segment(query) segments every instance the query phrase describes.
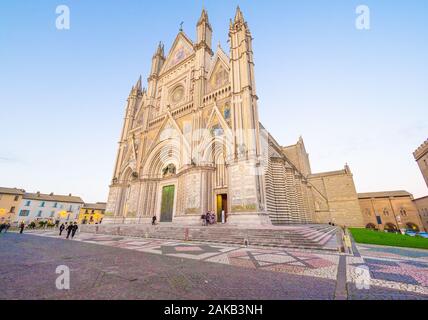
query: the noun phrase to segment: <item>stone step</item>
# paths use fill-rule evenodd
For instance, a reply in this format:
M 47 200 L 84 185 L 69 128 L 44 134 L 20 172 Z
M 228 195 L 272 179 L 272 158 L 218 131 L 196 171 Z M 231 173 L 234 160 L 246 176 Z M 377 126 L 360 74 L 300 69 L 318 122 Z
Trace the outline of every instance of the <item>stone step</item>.
M 181 241 L 186 239 L 186 231 L 187 233 L 187 239 L 191 241 L 206 242 L 242 245 L 246 239 L 252 246 L 293 248 L 302 248 L 322 250 L 338 250 L 333 246 L 327 247 L 325 246 L 336 232 L 336 228 L 331 226 L 292 226 L 281 229 L 247 229 L 218 226 L 191 226 L 187 227 L 171 226 L 125 225 L 104 225 L 98 227 L 98 233 L 126 235 L 149 238 Z M 95 228 L 88 226 L 84 226 L 82 232 L 95 232 Z

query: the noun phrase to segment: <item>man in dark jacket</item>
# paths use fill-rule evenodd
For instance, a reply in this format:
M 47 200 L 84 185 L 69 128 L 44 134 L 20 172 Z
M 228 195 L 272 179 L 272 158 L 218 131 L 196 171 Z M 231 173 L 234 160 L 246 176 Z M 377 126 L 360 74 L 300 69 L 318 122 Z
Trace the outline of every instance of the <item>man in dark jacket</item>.
M 62 223 L 59 229 L 60 230 L 59 235 L 61 236 L 63 231 L 65 228 L 65 227 L 64 223 Z
M 78 229 L 78 226 L 76 221 L 73 226 L 71 227 L 73 227 L 71 237 L 72 235 L 72 239 L 73 239 Z
M 74 228 L 73 224 L 71 222 L 66 229 L 67 233 L 66 239 L 69 239 L 70 235 L 72 232 Z
M 20 234 L 22 234 L 25 227 L 25 223 L 23 222 L 21 222 L 20 227 Z

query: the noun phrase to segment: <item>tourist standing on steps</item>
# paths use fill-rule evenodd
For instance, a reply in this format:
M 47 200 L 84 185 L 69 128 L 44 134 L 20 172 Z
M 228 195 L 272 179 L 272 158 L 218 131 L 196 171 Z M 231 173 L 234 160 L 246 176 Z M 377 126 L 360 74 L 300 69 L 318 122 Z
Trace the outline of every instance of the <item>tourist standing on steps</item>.
M 74 227 L 71 222 L 66 229 L 67 233 L 66 239 L 69 239 L 69 237 L 74 228 Z
M 206 216 L 205 217 L 206 221 L 206 225 L 207 227 L 210 223 L 210 212 L 207 212 Z
M 77 222 L 75 222 L 72 228 L 73 228 L 72 231 L 72 235 L 71 233 L 72 239 L 73 239 L 78 229 L 78 227 Z
M 152 218 L 152 225 L 156 225 L 157 218 L 158 217 L 154 216 Z
M 63 231 L 65 228 L 65 227 L 64 223 L 62 223 L 59 229 L 60 233 L 59 231 L 59 236 L 61 236 Z
M 202 225 L 202 226 L 206 226 L 206 216 L 207 215 L 203 214 L 201 215 Z
M 22 234 L 25 227 L 25 223 L 23 222 L 21 222 L 20 227 L 20 234 Z

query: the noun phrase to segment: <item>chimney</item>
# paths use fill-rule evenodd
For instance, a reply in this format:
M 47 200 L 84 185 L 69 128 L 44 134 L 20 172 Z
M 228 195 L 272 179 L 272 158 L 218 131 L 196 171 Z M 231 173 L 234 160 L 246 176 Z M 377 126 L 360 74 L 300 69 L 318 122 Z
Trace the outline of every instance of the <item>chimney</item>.
M 71 195 L 73 194 L 69 193 L 69 197 L 73 196 Z
M 37 197 L 40 197 L 40 191 L 37 191 Z
M 51 191 L 50 196 L 53 196 L 55 194 L 52 192 Z

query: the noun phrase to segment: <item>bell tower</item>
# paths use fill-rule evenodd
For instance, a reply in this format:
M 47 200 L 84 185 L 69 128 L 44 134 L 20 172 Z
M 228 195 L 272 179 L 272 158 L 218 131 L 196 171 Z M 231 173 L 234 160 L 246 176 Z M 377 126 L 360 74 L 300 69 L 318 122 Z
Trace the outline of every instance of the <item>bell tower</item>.
M 230 51 L 230 76 L 232 97 L 231 106 L 233 141 L 233 154 L 229 162 L 229 186 L 232 197 L 232 213 L 237 213 L 241 215 L 231 215 L 232 218 L 247 220 L 251 224 L 264 224 L 269 222 L 265 207 L 265 186 L 264 175 L 265 171 L 260 162 L 262 154 L 261 149 L 259 120 L 257 102 L 258 98 L 256 94 L 252 45 L 252 38 L 249 28 L 239 7 L 238 6 L 234 20 L 230 21 L 229 37 Z

